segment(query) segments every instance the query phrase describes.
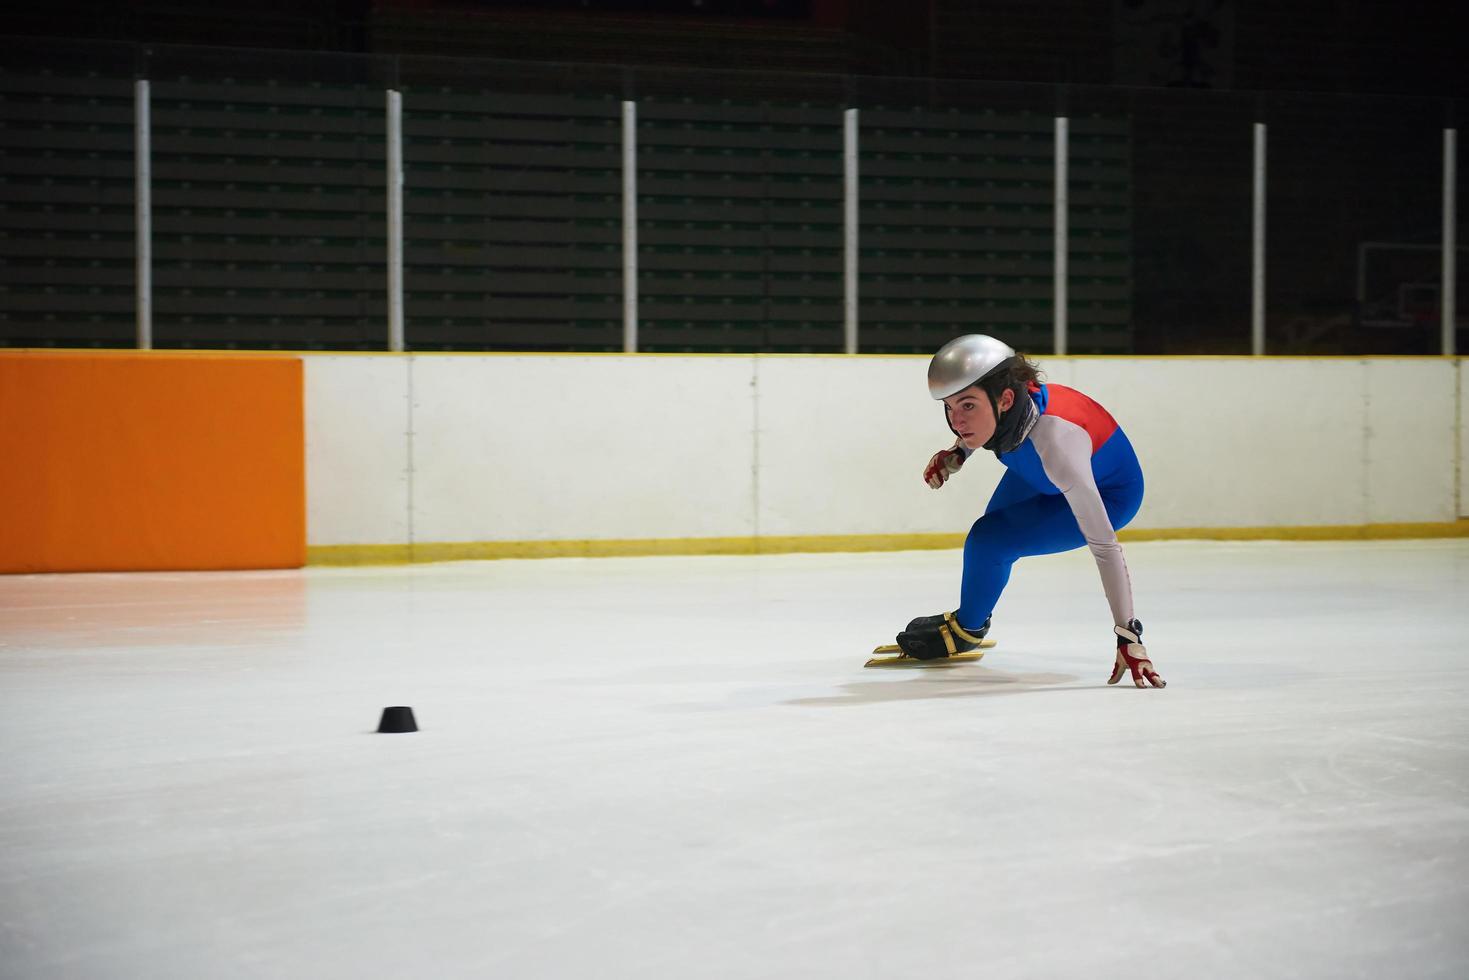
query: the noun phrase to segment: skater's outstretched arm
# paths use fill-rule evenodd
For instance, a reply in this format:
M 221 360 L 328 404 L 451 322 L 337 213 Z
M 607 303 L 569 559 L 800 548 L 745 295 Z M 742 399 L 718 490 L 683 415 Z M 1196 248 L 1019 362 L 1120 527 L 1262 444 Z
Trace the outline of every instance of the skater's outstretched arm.
M 1093 448 L 1090 435 L 1078 425 L 1060 418 L 1045 417 L 1037 425 L 1032 437 L 1047 477 L 1063 494 L 1096 562 L 1113 617 L 1118 646 L 1113 675 L 1108 683 L 1116 683 L 1124 671 L 1131 670 L 1138 687 L 1164 686 L 1139 640 L 1141 627 L 1134 615 L 1133 593 L 1124 553 L 1095 480 L 1091 465 Z
M 1096 483 L 1091 466 L 1092 448 L 1090 435 L 1072 422 L 1045 416 L 1032 436 L 1047 477 L 1063 494 L 1097 564 L 1116 626 L 1126 626 L 1134 617 L 1131 583 L 1122 549 Z

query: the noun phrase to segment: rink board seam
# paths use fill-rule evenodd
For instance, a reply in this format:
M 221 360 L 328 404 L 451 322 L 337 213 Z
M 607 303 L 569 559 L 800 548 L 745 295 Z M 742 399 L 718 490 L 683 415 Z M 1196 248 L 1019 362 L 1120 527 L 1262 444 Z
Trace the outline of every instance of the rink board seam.
M 955 549 L 963 546 L 964 534 L 895 534 L 887 535 L 852 535 L 637 539 L 608 539 L 423 543 L 388 545 L 324 545 L 307 547 L 308 565 L 389 564 L 515 558 L 589 557 L 684 555 L 737 555 L 838 552 L 864 552 Z M 1295 541 L 1376 540 L 1469 537 L 1469 520 L 1447 522 L 1268 527 L 1127 529 L 1118 535 L 1123 542 L 1178 540 L 1291 540 Z

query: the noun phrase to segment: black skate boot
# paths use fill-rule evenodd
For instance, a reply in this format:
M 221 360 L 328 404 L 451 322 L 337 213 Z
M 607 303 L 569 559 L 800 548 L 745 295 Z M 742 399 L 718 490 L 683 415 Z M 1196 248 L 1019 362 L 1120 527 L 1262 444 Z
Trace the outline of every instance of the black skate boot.
M 976 631 L 968 631 L 961 627 L 953 613 L 947 613 L 939 616 L 921 617 L 911 622 L 906 630 L 896 636 L 898 646 L 904 655 L 915 660 L 932 661 L 980 650 L 991 623 L 990 618 Z
M 887 668 L 948 666 L 981 660 L 986 649 L 995 646 L 995 641 L 986 637 L 991 622 L 989 618 L 977 631 L 964 630 L 959 625 L 953 613 L 915 618 L 897 638 L 898 643 L 878 646 L 864 666 L 871 668 Z
M 912 620 L 905 628 L 904 632 L 910 632 L 927 629 L 935 629 L 946 622 L 949 613 L 936 614 L 938 615 L 918 617 Z

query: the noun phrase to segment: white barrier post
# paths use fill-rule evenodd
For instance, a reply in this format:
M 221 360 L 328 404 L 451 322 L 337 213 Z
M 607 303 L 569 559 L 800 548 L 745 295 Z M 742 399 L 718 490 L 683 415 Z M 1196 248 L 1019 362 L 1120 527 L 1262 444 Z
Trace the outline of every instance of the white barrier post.
M 844 253 L 843 275 L 844 285 L 844 351 L 848 354 L 856 354 L 858 350 L 858 256 L 859 236 L 858 109 L 845 109 L 843 114 L 844 130 Z
M 405 349 L 403 289 L 403 172 L 401 94 L 395 90 L 387 90 L 387 201 L 389 350 L 399 352 Z
M 1069 201 L 1068 188 L 1069 118 L 1057 116 L 1055 120 L 1055 152 L 1053 218 L 1054 223 L 1053 266 L 1053 347 L 1055 355 L 1065 355 L 1067 351 L 1068 333 L 1067 305 L 1068 301 L 1068 243 L 1069 239 L 1068 216 Z
M 148 80 L 138 80 L 135 84 L 135 231 L 136 253 L 136 344 L 138 349 L 147 350 L 153 347 L 151 254 L 151 136 L 150 89 Z
M 630 353 L 638 351 L 638 279 L 636 102 L 625 99 L 622 103 L 622 164 L 623 284 L 624 290 L 623 319 L 624 351 Z
M 1447 127 L 1444 131 L 1443 160 L 1444 168 L 1443 178 L 1441 300 L 1441 325 L 1442 353 L 1448 357 L 1456 354 L 1456 196 L 1455 192 L 1456 172 L 1456 129 Z
M 1265 123 L 1254 123 L 1254 132 L 1252 218 L 1252 292 L 1251 315 L 1252 353 L 1257 356 L 1265 355 L 1265 290 L 1266 156 L 1267 129 Z

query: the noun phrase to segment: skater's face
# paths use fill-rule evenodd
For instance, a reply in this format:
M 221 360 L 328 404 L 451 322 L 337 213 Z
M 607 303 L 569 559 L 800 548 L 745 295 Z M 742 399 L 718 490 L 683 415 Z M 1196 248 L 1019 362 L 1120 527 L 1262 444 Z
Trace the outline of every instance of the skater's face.
M 988 397 L 979 388 L 971 387 L 944 399 L 946 413 L 949 423 L 970 450 L 980 449 L 993 436 L 997 422 Z M 1006 411 L 1013 405 L 1014 391 L 1006 388 L 997 401 L 1001 412 Z

